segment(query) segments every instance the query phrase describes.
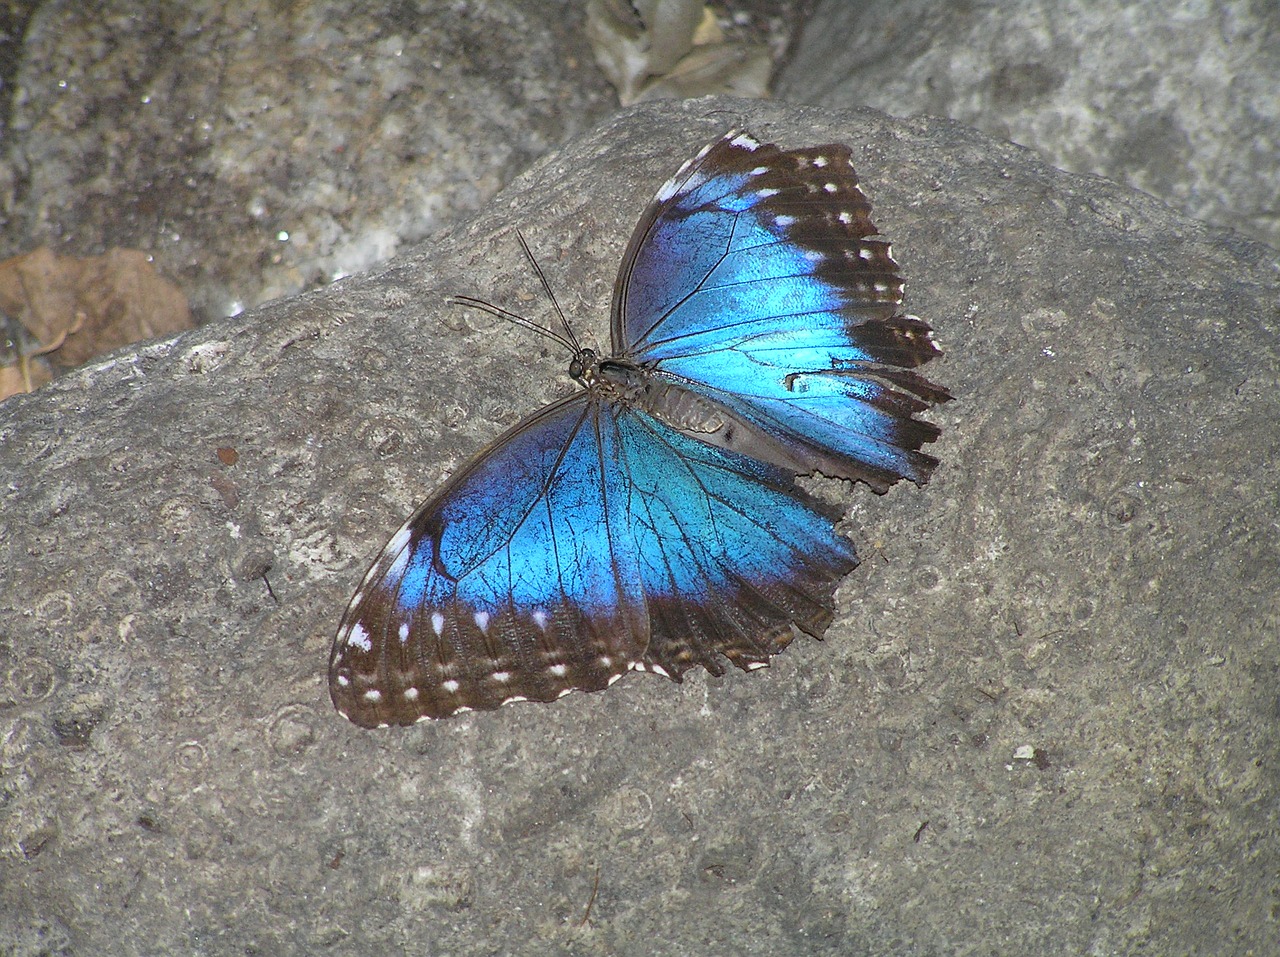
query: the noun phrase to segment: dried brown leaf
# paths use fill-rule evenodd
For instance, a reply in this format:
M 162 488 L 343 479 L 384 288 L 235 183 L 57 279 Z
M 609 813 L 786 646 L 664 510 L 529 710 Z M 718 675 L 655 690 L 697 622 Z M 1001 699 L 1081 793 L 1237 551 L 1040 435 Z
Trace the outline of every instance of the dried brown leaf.
M 61 367 L 69 367 L 129 343 L 192 328 L 193 323 L 185 294 L 158 274 L 145 253 L 137 250 L 113 249 L 101 256 L 84 258 L 57 255 L 47 247 L 0 262 L 0 309 L 20 321 L 34 339 L 47 346 L 65 337 L 60 346 L 49 351 L 49 358 Z
M 15 364 L 0 366 L 0 402 L 12 395 L 29 392 L 51 380 L 52 376 L 47 367 L 41 363 L 34 363 L 22 356 Z

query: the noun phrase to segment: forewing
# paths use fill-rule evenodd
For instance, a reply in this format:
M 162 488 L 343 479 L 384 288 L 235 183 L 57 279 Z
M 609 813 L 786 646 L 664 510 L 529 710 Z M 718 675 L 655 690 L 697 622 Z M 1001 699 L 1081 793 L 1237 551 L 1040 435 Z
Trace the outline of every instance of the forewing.
M 846 147 L 837 144 L 785 152 L 735 132 L 708 146 L 659 191 L 636 228 L 614 290 L 614 345 L 657 377 L 707 396 L 789 446 L 788 464 L 800 460 L 808 470 L 865 481 L 881 492 L 902 476 L 923 483 L 937 461 L 918 450 L 938 435 L 938 428 L 914 415 L 950 395 L 912 370 L 938 354 L 926 323 L 901 311 L 903 282 L 887 241 L 877 235 Z
M 393 537 L 368 572 L 342 620 L 330 657 L 330 692 L 337 709 L 356 724 L 369 727 L 444 717 L 466 710 L 490 709 L 512 700 L 551 701 L 574 689 L 599 691 L 641 660 L 647 646 L 647 622 L 632 555 L 623 545 L 627 539 L 606 502 L 608 474 L 612 469 L 612 433 L 599 431 L 598 403 L 585 393 L 546 408 L 503 436 L 424 504 Z

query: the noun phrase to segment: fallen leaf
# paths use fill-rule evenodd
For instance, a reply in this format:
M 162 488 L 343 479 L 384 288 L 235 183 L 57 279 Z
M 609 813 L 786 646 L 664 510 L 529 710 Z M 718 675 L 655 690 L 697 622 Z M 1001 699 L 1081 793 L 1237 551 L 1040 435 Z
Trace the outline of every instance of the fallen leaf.
M 764 46 L 732 42 L 724 36 L 713 11 L 699 0 L 587 0 L 587 35 L 600 67 L 617 90 L 622 105 L 659 98 L 684 98 L 721 93 L 758 98 L 766 96 L 773 62 Z
M 0 366 L 0 402 L 12 395 L 30 392 L 51 380 L 52 375 L 45 364 L 33 363 L 24 356 L 11 365 Z
M 137 341 L 194 327 L 186 297 L 176 286 L 161 277 L 143 251 L 115 248 L 100 256 L 83 258 L 57 255 L 45 247 L 0 262 L 0 310 L 17 319 L 42 346 L 38 351 L 62 368 L 78 365 L 92 357 Z

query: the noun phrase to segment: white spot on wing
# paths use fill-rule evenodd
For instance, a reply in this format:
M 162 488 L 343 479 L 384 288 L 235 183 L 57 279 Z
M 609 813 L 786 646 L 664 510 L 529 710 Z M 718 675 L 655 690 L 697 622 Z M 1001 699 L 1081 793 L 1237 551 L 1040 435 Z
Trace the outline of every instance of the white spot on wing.
M 416 701 L 419 696 L 419 690 L 415 687 L 408 687 L 403 693 L 404 698 L 409 701 Z
M 506 683 L 510 681 L 512 676 L 511 672 L 507 671 L 500 671 L 493 673 L 491 677 L 496 681 L 500 683 Z
M 665 182 L 659 189 L 655 195 L 654 201 L 664 203 L 677 194 L 681 182 L 679 177 L 684 171 L 683 166 L 680 173 Z
M 813 167 L 821 168 L 827 166 L 830 161 L 824 156 L 820 155 L 813 158 L 812 163 Z
M 407 642 L 409 635 L 409 626 L 407 622 L 402 622 L 399 627 L 398 632 L 398 636 L 401 643 L 403 644 Z
M 443 629 L 445 620 L 444 616 L 441 612 L 437 611 L 432 613 L 431 618 L 432 629 L 437 637 L 442 636 Z
M 757 198 L 766 199 L 775 195 L 780 191 L 775 188 L 763 188 L 756 191 Z
M 548 668 L 549 673 L 556 677 L 563 677 L 567 672 L 567 666 L 561 662 L 553 665 Z
M 363 698 L 368 701 L 374 703 L 380 702 L 383 697 L 382 693 L 377 689 L 369 689 L 363 693 Z
M 473 619 L 482 634 L 487 634 L 490 617 L 489 613 L 484 611 L 479 611 L 474 614 Z
M 822 186 L 824 191 L 830 194 L 836 193 L 838 190 L 838 186 L 834 183 L 827 183 Z
M 460 682 L 454 679 L 450 679 L 443 682 L 442 686 L 445 691 L 451 694 L 456 693 L 460 687 Z
M 654 196 L 654 203 L 666 203 L 676 196 L 696 189 L 706 181 L 706 176 L 697 176 L 689 177 L 689 171 L 694 168 L 715 148 L 727 139 L 730 145 L 750 151 L 757 149 L 760 144 L 749 135 L 739 131 L 736 135 L 728 136 L 706 145 L 693 157 L 682 165 L 673 176 L 662 185 Z
M 397 554 L 407 547 L 411 536 L 410 528 L 406 525 L 397 531 L 388 544 L 386 553 Z
M 541 631 L 546 632 L 549 619 L 547 612 L 540 608 L 533 610 L 532 617 L 534 622 Z
M 336 677 L 337 684 L 341 687 L 348 687 L 351 683 L 349 678 L 342 674 L 338 674 Z
M 358 621 L 353 623 L 348 633 L 346 641 L 347 646 L 357 648 L 363 652 L 367 653 L 372 650 L 372 643 L 369 635 L 367 631 L 361 623 Z
M 622 677 L 623 677 L 623 673 L 617 673 L 609 677 L 607 681 L 607 686 L 611 686 L 615 683 Z
M 383 581 L 397 581 L 403 577 L 412 553 L 410 549 L 405 548 L 396 553 L 389 553 L 395 556 L 384 569 L 375 569 L 382 572 Z

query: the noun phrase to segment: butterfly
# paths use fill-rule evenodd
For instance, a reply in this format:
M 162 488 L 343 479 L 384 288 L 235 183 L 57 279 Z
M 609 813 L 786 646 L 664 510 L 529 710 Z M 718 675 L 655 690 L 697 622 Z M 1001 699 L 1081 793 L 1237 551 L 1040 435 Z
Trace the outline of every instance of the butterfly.
M 859 563 L 854 546 L 833 527 L 840 515 L 801 489 L 796 476 L 816 473 L 864 482 L 879 493 L 904 477 L 922 485 L 938 462 L 920 450 L 940 429 L 915 415 L 952 396 L 914 370 L 940 353 L 925 322 L 902 312 L 903 281 L 886 240 L 877 234 L 845 145 L 783 150 L 735 129 L 706 146 L 661 187 L 638 221 L 616 278 L 611 313 L 612 356 L 606 357 L 552 332 L 573 353 L 568 372 L 583 388 L 536 411 L 487 447 L 414 512 L 373 562 L 342 618 L 330 658 L 329 687 L 336 710 L 361 727 L 403 725 L 522 700 L 552 701 L 574 690 L 601 691 L 632 669 L 679 680 L 694 665 L 721 676 L 727 661 L 747 671 L 763 667 L 801 631 L 819 638 L 832 620 L 834 588 Z

